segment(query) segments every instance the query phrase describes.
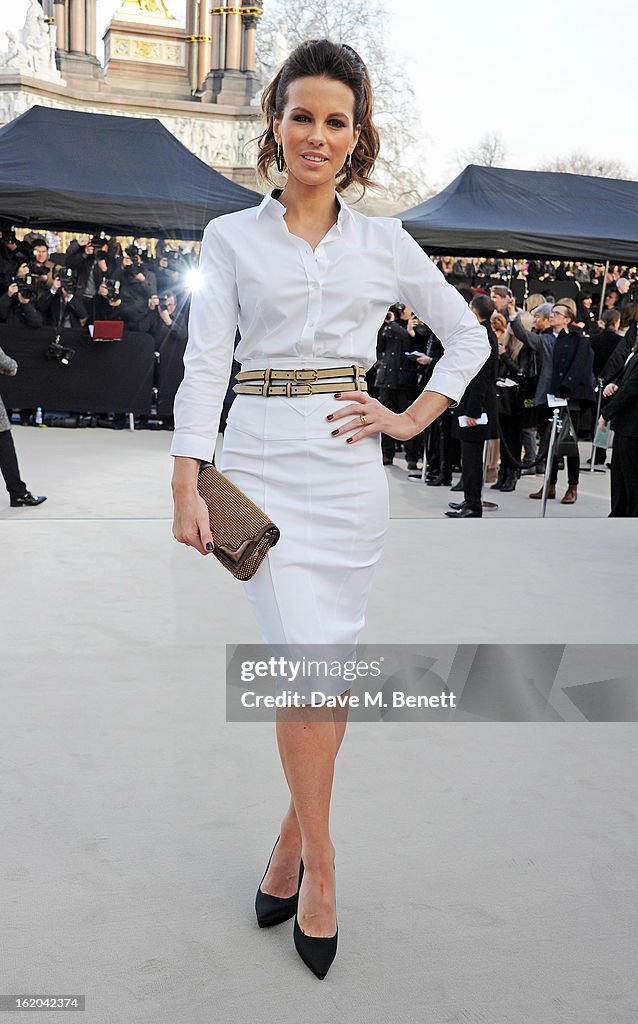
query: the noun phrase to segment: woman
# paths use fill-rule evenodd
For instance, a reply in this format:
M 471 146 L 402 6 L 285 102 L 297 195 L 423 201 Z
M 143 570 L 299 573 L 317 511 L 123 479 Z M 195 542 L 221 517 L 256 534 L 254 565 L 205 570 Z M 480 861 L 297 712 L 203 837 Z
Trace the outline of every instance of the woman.
M 531 354 L 514 335 L 506 319 L 502 314 L 494 313 L 491 319 L 492 327 L 498 339 L 499 353 L 498 378 L 504 380 L 513 380 L 516 386 L 502 389 L 502 396 L 499 408 L 499 422 L 504 443 L 500 445 L 500 453 L 501 457 L 498 476 L 491 488 L 505 492 L 513 492 L 517 484 L 522 445 L 523 419 L 523 400 L 521 396 L 522 379 L 528 369 L 529 358 Z
M 367 599 L 389 521 L 387 482 L 381 460 L 380 433 L 405 441 L 416 435 L 459 398 L 490 352 L 486 336 L 461 298 L 395 218 L 368 218 L 348 208 L 340 193 L 352 183 L 366 190 L 378 152 L 378 135 L 372 119 L 372 91 L 366 66 L 350 47 L 316 39 L 297 46 L 265 91 L 261 104 L 268 124 L 259 139 L 258 171 L 268 181 L 273 163 L 286 174 L 284 187 L 269 192 L 258 207 L 217 218 L 205 228 L 200 260 L 204 284 L 193 296 L 184 377 L 175 399 L 174 468 L 174 537 L 204 554 L 214 549 L 206 506 L 196 490 L 199 462 L 213 457 L 237 324 L 242 336 L 235 355 L 250 379 L 240 384 L 228 417 L 220 469 L 273 518 L 282 536 L 245 588 L 266 644 L 354 644 L 364 623 Z M 296 914 L 293 936 L 300 956 L 318 977 L 324 977 L 337 950 L 334 854 L 328 824 L 335 755 L 343 738 L 345 715 L 326 718 L 321 707 L 277 714 L 277 742 L 292 798 L 255 901 L 259 924 L 277 923 Z M 430 325 L 447 349 L 423 394 L 403 413 L 393 413 L 363 390 L 364 373 L 374 364 L 377 332 L 390 304 L 401 300 Z M 276 372 L 288 376 L 289 395 L 271 393 Z

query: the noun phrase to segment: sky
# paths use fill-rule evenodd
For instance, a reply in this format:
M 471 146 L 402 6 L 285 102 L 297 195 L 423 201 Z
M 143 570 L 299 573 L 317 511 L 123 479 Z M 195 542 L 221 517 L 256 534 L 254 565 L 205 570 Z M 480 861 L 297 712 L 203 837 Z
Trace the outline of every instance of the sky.
M 633 82 L 635 40 L 638 33 L 638 0 L 616 0 L 608 7 L 597 0 L 537 0 L 533 3 L 502 6 L 484 5 L 485 15 L 475 0 L 387 0 L 389 45 L 397 59 L 411 74 L 426 139 L 426 176 L 432 186 L 443 187 L 460 171 L 454 159 L 459 150 L 470 148 L 486 133 L 499 132 L 507 150 L 506 166 L 535 169 L 548 159 L 581 150 L 594 157 L 620 160 L 628 169 L 630 176 L 638 179 L 638 137 L 634 116 L 635 76 Z M 0 16 L 0 50 L 5 29 L 21 26 L 28 0 L 2 1 Z M 97 0 L 99 38 L 121 0 Z M 184 0 L 166 0 L 175 17 L 183 17 Z

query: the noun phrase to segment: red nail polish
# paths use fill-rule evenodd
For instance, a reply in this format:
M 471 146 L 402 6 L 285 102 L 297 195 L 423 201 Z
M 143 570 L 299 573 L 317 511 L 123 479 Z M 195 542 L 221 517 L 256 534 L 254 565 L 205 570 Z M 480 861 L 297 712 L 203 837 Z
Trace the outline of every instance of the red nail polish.
M 331 432 L 332 436 L 338 434 L 339 428 L 337 428 Z
M 333 414 L 328 414 L 326 417 L 327 420 L 332 420 L 333 418 Z

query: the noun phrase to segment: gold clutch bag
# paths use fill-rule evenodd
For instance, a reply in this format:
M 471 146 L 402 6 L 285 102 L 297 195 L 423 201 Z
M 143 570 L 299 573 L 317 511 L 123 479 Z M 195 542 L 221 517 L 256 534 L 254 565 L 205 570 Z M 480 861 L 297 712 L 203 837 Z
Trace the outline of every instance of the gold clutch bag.
M 214 545 L 214 554 L 221 563 L 226 568 L 238 579 L 245 580 L 252 578 L 271 548 L 279 540 L 280 530 L 264 512 L 210 463 L 202 463 L 198 476 L 198 492 L 207 504 Z

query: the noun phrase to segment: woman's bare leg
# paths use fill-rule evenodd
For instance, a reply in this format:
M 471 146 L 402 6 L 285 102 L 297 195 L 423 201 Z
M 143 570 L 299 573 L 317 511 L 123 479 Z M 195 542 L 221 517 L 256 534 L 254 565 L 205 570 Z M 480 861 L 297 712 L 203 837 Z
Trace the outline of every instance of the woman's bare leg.
M 283 897 L 292 895 L 297 889 L 300 857 L 304 848 L 304 878 L 307 872 L 310 878 L 300 894 L 299 922 L 302 930 L 311 935 L 333 935 L 336 928 L 334 911 L 335 881 L 333 867 L 334 849 L 329 837 L 328 820 L 335 758 L 343 740 L 348 714 L 347 707 L 336 709 L 316 709 L 317 713 L 286 711 L 277 721 L 277 736 L 282 763 L 291 793 L 291 802 L 281 825 L 280 839 L 261 887 L 263 891 Z M 308 769 L 311 762 L 316 767 L 312 773 Z M 302 809 L 300 818 L 297 812 L 298 805 Z

